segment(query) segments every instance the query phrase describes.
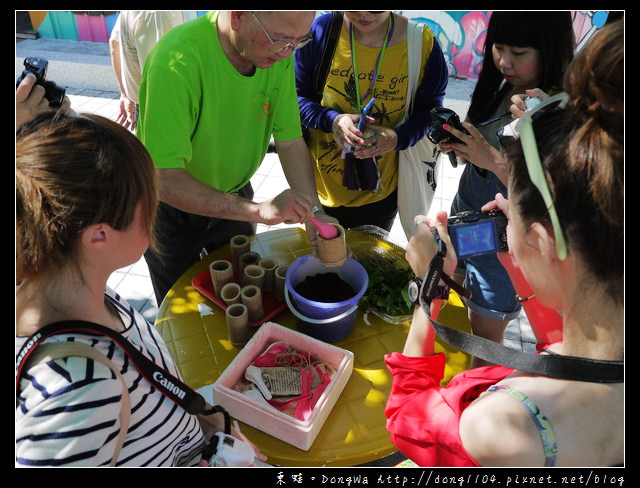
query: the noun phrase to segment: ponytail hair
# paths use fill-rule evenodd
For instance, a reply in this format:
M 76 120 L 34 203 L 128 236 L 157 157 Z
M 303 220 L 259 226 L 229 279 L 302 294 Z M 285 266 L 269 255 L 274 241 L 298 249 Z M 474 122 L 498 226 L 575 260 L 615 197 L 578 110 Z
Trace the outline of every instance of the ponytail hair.
M 569 251 L 580 257 L 596 280 L 604 285 L 609 296 L 619 303 L 623 303 L 624 289 L 624 98 L 623 90 L 624 54 L 623 32 L 617 22 L 602 29 L 576 57 L 568 72 L 565 85 L 571 100 L 565 109 L 542 114 L 533 123 L 539 153 Z M 510 201 L 514 202 L 525 226 L 535 222 L 549 222 L 549 215 L 541 196 L 529 178 L 521 145 L 518 141 L 507 146 L 505 152 L 510 163 Z
M 588 46 L 577 54 L 565 78 L 565 89 L 570 96 L 574 109 L 573 113 L 581 127 L 574 132 L 573 140 L 576 150 L 569 153 L 569 167 L 576 167 L 585 164 L 591 181 L 590 191 L 599 208 L 606 214 L 608 219 L 622 226 L 624 217 L 624 201 L 618 197 L 623 195 L 624 189 L 624 27 L 622 19 L 605 26 L 589 40 Z
M 125 230 L 132 224 L 138 204 L 142 204 L 144 224 L 149 235 L 150 245 L 154 247 L 153 228 L 158 202 L 158 180 L 151 157 L 139 140 L 120 125 L 101 116 L 68 112 L 54 113 L 48 112 L 23 125 L 16 134 L 16 230 L 17 274 L 18 282 L 74 261 L 81 232 L 91 225 L 104 222 L 116 230 Z

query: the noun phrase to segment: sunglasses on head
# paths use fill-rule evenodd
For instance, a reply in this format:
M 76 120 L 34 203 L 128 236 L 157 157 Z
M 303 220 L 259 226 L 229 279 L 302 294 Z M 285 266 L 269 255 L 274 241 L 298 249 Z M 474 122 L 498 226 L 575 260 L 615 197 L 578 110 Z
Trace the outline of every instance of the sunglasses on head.
M 555 236 L 556 250 L 559 259 L 564 260 L 567 256 L 567 246 L 547 181 L 540 158 L 532 122 L 541 115 L 557 109 L 562 109 L 567 105 L 569 98 L 568 94 L 563 92 L 551 97 L 524 114 L 520 119 L 516 127 L 521 143 L 529 176 L 541 195 L 550 217 Z

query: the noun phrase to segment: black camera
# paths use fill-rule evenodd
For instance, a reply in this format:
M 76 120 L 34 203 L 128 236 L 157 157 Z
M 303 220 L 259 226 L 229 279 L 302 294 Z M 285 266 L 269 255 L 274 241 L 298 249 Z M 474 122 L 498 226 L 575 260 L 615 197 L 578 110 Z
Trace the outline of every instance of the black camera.
M 453 110 L 443 107 L 435 107 L 430 112 L 432 121 L 431 126 L 426 135 L 432 143 L 437 144 L 444 140 L 447 140 L 452 143 L 460 143 L 463 142 L 442 127 L 446 124 L 468 135 L 468 132 L 462 125 L 458 116 Z M 457 161 L 455 153 L 452 151 L 448 153 L 453 168 L 457 167 Z
M 504 251 L 508 250 L 506 229 L 508 221 L 503 213 L 498 208 L 485 212 L 467 211 L 448 218 L 448 230 L 458 258 L 465 258 Z
M 16 89 L 28 73 L 34 74 L 36 78 L 36 83 L 44 87 L 45 89 L 45 97 L 49 102 L 50 106 L 55 107 L 60 107 L 64 100 L 66 92 L 65 88 L 58 86 L 55 82 L 45 80 L 48 66 L 48 60 L 40 57 L 27 57 L 24 61 L 25 68 L 22 73 L 18 78 L 16 84 Z

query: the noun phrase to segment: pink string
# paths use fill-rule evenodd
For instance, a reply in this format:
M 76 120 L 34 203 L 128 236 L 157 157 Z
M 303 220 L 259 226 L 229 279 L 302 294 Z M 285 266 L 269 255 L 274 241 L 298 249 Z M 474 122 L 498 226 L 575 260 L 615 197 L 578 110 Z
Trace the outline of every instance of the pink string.
M 260 367 L 275 367 L 280 365 L 278 362 L 278 357 L 283 354 L 287 352 L 289 348 L 288 344 L 281 342 L 278 342 L 271 344 L 263 354 L 259 356 L 253 361 L 253 365 Z
M 284 401 L 272 399 L 267 402 L 278 410 L 282 410 L 297 403 L 294 417 L 303 421 L 308 419 L 322 394 L 330 383 L 331 378 L 320 363 L 312 364 L 310 353 L 303 353 L 292 350 L 287 343 L 277 342 L 270 345 L 263 354 L 257 357 L 252 364 L 258 367 L 272 367 L 285 366 L 301 368 L 310 366 L 314 369 L 301 369 L 301 395 Z M 320 376 L 320 381 L 316 388 L 312 388 L 313 380 L 316 374 Z
M 312 412 L 313 408 L 310 402 L 311 394 L 311 388 L 313 377 L 313 372 L 305 369 L 301 371 L 301 384 L 302 394 L 297 406 L 295 413 L 295 418 L 303 421 L 308 419 Z
M 324 371 L 319 365 L 315 365 L 316 370 L 320 375 L 321 379 L 321 383 L 316 387 L 312 395 L 311 402 L 312 407 L 314 408 L 323 392 L 325 391 L 331 380 L 330 376 L 324 372 Z

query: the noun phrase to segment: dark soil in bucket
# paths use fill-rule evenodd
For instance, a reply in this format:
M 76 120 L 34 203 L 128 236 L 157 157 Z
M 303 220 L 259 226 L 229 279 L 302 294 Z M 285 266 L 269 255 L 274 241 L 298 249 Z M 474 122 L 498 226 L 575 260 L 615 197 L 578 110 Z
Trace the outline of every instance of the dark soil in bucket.
M 351 285 L 342 279 L 335 273 L 319 273 L 319 274 L 307 276 L 304 280 L 295 286 L 294 289 L 297 293 L 309 300 L 328 303 L 341 302 L 349 299 L 355 296 L 356 292 Z

